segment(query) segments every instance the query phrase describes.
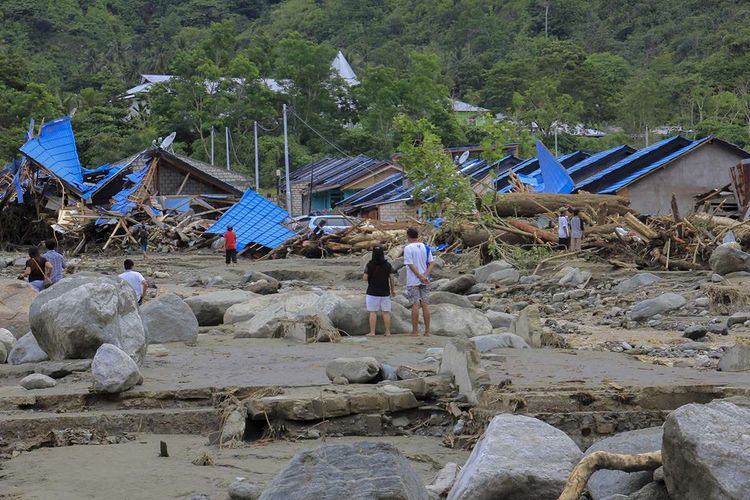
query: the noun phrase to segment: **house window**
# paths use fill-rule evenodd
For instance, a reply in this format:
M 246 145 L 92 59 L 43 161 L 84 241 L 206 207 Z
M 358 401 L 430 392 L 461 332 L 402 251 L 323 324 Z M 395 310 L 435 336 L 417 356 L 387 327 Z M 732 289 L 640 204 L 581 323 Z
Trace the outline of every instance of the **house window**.
M 344 199 L 344 193 L 340 191 L 336 190 L 337 191 L 332 191 L 330 194 L 330 206 L 332 207 Z

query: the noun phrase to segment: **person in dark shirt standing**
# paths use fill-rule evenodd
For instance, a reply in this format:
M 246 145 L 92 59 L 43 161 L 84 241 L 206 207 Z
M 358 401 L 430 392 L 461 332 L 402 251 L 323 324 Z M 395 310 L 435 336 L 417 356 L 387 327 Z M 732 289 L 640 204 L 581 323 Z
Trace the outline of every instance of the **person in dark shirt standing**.
M 226 265 L 230 265 L 230 263 L 237 264 L 236 234 L 233 230 L 233 226 L 228 224 L 227 229 L 224 235 L 225 243 L 225 255 Z
M 384 325 L 384 336 L 391 336 L 391 297 L 395 297 L 395 288 L 394 271 L 390 263 L 386 261 L 383 248 L 381 246 L 377 246 L 373 249 L 371 261 L 367 264 L 364 275 L 364 279 L 368 284 L 366 295 L 366 306 L 369 313 L 369 331 L 368 336 L 374 336 L 375 334 L 378 312 L 382 313 Z
M 147 253 L 148 249 L 149 235 L 144 223 L 140 228 L 138 232 L 138 238 L 140 249 L 142 253 L 145 261 L 147 259 Z

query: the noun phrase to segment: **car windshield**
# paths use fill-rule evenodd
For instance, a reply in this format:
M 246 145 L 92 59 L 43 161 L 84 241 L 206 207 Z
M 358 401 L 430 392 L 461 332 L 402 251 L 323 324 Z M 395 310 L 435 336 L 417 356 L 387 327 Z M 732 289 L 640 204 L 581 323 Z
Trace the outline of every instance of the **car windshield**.
M 343 227 L 351 227 L 352 225 L 348 220 L 342 217 L 330 217 L 322 219 L 326 221 L 326 226 Z

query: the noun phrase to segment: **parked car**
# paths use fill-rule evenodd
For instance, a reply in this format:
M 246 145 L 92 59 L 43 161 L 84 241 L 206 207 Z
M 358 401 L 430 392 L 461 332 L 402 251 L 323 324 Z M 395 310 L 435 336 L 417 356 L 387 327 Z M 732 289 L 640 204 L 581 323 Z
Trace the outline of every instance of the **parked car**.
M 299 232 L 306 231 L 311 231 L 316 228 L 321 221 L 325 221 L 325 225 L 323 229 L 326 234 L 332 234 L 349 228 L 358 221 L 357 219 L 344 217 L 340 215 L 306 215 L 293 218 L 293 227 Z

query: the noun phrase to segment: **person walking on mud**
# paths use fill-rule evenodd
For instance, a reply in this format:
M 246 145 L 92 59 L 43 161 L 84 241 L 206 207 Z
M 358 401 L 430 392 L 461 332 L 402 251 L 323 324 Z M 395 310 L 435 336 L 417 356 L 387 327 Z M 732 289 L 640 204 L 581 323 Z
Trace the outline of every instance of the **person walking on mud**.
M 368 284 L 366 292 L 366 307 L 369 314 L 369 332 L 366 336 L 375 336 L 378 312 L 382 314 L 384 326 L 384 336 L 391 336 L 391 297 L 395 297 L 395 289 L 394 270 L 390 263 L 386 260 L 383 247 L 377 246 L 373 248 L 372 258 L 365 267 L 364 279 Z
M 407 244 L 404 250 L 404 263 L 407 269 L 406 276 L 407 296 L 411 304 L 412 336 L 418 336 L 419 311 L 421 308 L 425 327 L 424 336 L 430 336 L 430 327 L 429 292 L 430 277 L 434 263 L 434 259 L 428 246 L 418 240 L 419 234 L 415 228 L 408 228 L 407 233 Z
M 228 224 L 227 229 L 224 235 L 225 243 L 225 260 L 227 267 L 232 263 L 237 265 L 236 234 L 233 230 L 233 226 Z

